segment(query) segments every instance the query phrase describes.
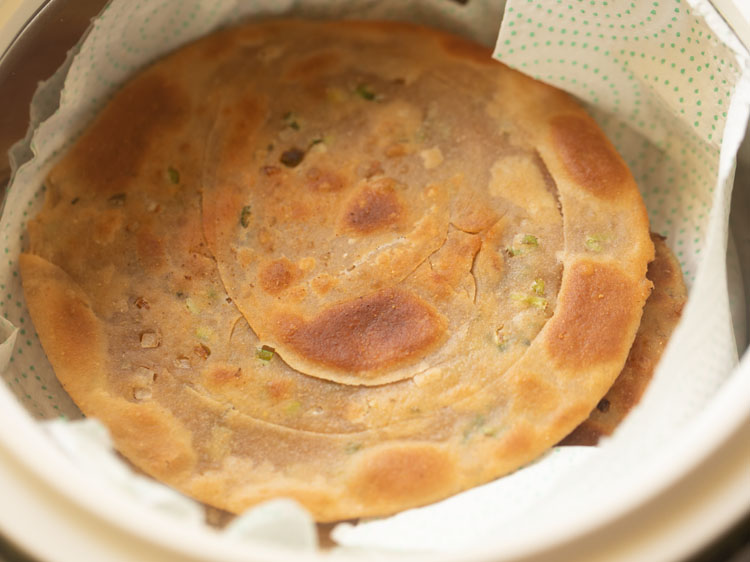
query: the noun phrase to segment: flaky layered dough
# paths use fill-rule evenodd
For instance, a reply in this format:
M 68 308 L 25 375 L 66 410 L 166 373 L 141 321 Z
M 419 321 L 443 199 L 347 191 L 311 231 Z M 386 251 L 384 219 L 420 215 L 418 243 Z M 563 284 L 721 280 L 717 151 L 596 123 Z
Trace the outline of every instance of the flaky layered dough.
M 152 65 L 123 88 L 50 174 L 44 210 L 29 225 L 30 249 L 20 263 L 30 313 L 56 374 L 83 412 L 106 422 L 120 451 L 146 472 L 207 503 L 236 513 L 268 497 L 291 496 L 306 506 L 319 521 L 386 514 L 436 500 L 512 471 L 560 440 L 589 415 L 623 367 L 651 287 L 645 272 L 653 253 L 644 205 L 627 167 L 593 121 L 568 96 L 492 62 L 489 51 L 454 36 L 412 25 L 391 23 L 278 21 L 243 25 L 203 39 Z

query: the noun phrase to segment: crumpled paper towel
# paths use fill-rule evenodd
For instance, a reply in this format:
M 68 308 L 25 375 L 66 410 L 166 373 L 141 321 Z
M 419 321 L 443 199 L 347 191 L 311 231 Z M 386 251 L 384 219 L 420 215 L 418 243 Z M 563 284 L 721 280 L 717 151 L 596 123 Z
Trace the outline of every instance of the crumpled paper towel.
M 0 243 L 5 261 L 0 269 L 0 310 L 12 335 L 0 349 L 13 349 L 2 372 L 3 379 L 34 417 L 80 418 L 80 413 L 58 384 L 35 335 L 24 304 L 16 261 L 24 243 L 26 221 L 40 209 L 44 194 L 43 179 L 55 161 L 118 88 L 131 75 L 153 59 L 220 26 L 250 15 L 265 16 L 289 13 L 318 17 L 375 17 L 419 21 L 452 30 L 491 45 L 497 40 L 496 57 L 509 65 L 569 91 L 585 101 L 631 167 L 644 195 L 654 230 L 666 235 L 681 263 L 691 290 L 683 320 L 641 405 L 595 455 L 565 448 L 507 479 L 486 485 L 501 488 L 515 483 L 510 493 L 525 497 L 506 517 L 486 521 L 496 489 L 480 488 L 469 492 L 471 501 L 455 497 L 447 510 L 441 503 L 395 517 L 398 524 L 370 522 L 334 531 L 341 544 L 390 550 L 447 548 L 457 545 L 414 540 L 415 527 L 447 528 L 459 520 L 480 540 L 510 543 L 541 529 L 563 528 L 577 511 L 608 516 L 625 507 L 648 468 L 668 462 L 669 443 L 678 439 L 732 371 L 738 357 L 732 332 L 725 263 L 728 207 L 735 153 L 747 121 L 750 93 L 747 52 L 706 0 L 664 0 L 648 2 L 586 0 L 488 0 L 452 1 L 298 0 L 140 1 L 112 0 L 60 74 L 43 89 L 35 112 L 43 120 L 25 144 L 14 149 L 17 169 L 3 210 Z M 285 513 L 257 524 L 265 537 L 286 526 L 287 508 L 274 506 L 269 513 Z M 152 492 L 127 484 L 135 499 L 170 514 L 171 502 L 154 502 Z M 280 538 L 307 549 L 306 531 L 293 532 L 296 541 Z M 233 528 L 254 527 L 252 512 Z M 313 528 L 302 516 L 299 530 Z M 496 33 L 504 7 L 505 11 L 499 38 Z M 66 438 L 53 430 L 64 449 Z M 56 92 L 63 83 L 58 109 Z M 99 456 L 86 454 L 81 463 Z
M 90 479 L 105 483 L 112 489 L 128 499 L 138 502 L 190 527 L 201 526 L 206 520 L 206 512 L 200 504 L 148 477 L 137 474 L 115 454 L 108 429 L 96 419 L 84 419 L 70 422 L 58 418 L 44 422 L 44 428 L 71 461 Z M 223 530 L 224 535 L 235 541 L 259 542 L 272 545 L 280 545 L 300 551 L 314 551 L 318 545 L 318 538 L 314 522 L 309 513 L 293 500 L 281 499 L 263 502 L 242 516 L 234 518 Z

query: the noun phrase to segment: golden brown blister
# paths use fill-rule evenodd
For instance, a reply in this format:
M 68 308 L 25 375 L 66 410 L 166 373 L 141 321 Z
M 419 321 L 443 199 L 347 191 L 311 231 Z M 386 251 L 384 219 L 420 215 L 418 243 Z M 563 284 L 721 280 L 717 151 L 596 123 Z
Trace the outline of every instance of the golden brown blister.
M 486 50 L 464 40 L 418 26 L 391 23 L 278 21 L 231 28 L 195 43 L 156 63 L 127 84 L 50 174 L 45 208 L 29 225 L 31 244 L 20 265 L 30 311 L 56 375 L 85 413 L 107 422 L 119 449 L 144 471 L 207 503 L 236 513 L 272 496 L 293 496 L 320 521 L 385 514 L 430 502 L 515 470 L 561 439 L 589 414 L 622 368 L 652 284 L 644 276 L 653 252 L 644 205 L 625 164 L 591 119 L 568 96 L 494 63 Z
M 640 400 L 648 385 L 672 333 L 680 319 L 682 310 L 687 297 L 687 291 L 678 261 L 667 245 L 664 238 L 656 234 L 651 234 L 655 247 L 655 260 L 649 264 L 647 276 L 655 285 L 645 305 L 641 322 L 624 368 L 608 392 L 591 412 L 588 418 L 559 444 L 564 445 L 596 445 L 601 437 L 611 435 L 623 419 Z

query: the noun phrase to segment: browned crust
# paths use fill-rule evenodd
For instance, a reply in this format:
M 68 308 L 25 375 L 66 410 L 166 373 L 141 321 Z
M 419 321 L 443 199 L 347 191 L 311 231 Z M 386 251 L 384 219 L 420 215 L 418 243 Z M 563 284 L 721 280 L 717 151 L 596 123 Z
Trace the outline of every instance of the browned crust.
M 342 222 L 344 229 L 356 234 L 368 234 L 380 229 L 386 228 L 397 224 L 401 218 L 402 206 L 394 189 L 373 189 L 368 187 L 362 190 L 350 203 L 344 214 Z
M 183 120 L 188 107 L 188 102 L 179 88 L 165 76 L 152 74 L 126 86 L 113 103 L 112 109 L 103 114 L 95 123 L 90 133 L 84 136 L 65 160 L 70 165 L 62 164 L 51 174 L 51 181 L 58 183 L 64 181 L 70 169 L 85 170 L 85 175 L 79 177 L 91 190 L 105 194 L 116 194 L 126 191 L 130 178 L 140 170 L 152 146 L 157 143 L 162 135 Z M 78 166 L 79 161 L 97 162 L 97 166 Z M 121 134 L 114 138 L 106 132 L 116 130 Z
M 265 265 L 261 271 L 259 277 L 262 286 L 265 291 L 271 294 L 275 295 L 280 293 L 290 285 L 300 274 L 299 269 L 286 258 L 281 258 Z
M 639 322 L 641 311 L 632 307 L 630 303 L 642 301 L 646 292 L 642 282 L 636 280 L 616 266 L 601 264 L 594 261 L 582 261 L 575 264 L 565 272 L 566 283 L 560 294 L 561 308 L 557 310 L 549 327 L 547 342 L 549 352 L 556 365 L 581 369 L 588 365 L 617 361 L 622 354 L 623 348 L 628 349 L 631 342 L 623 339 L 622 334 L 628 333 Z
M 668 247 L 664 238 L 656 234 L 652 234 L 657 256 L 649 266 L 647 276 L 654 284 L 654 289 L 645 305 L 640 326 L 624 367 L 614 384 L 591 412 L 588 418 L 559 444 L 564 445 L 596 445 L 601 437 L 611 435 L 625 417 L 640 400 L 652 378 L 659 361 L 673 331 L 681 318 L 681 313 L 687 298 L 687 291 L 678 260 Z
M 376 374 L 383 370 L 414 360 L 436 346 L 444 338 L 445 324 L 433 308 L 418 297 L 406 291 L 397 289 L 386 289 L 352 301 L 345 301 L 331 309 L 325 310 L 309 321 L 297 319 L 280 319 L 278 329 L 282 340 L 298 353 L 308 358 L 346 372 L 352 371 L 364 378 L 371 372 Z
M 432 445 L 405 445 L 391 446 L 364 455 L 359 461 L 348 484 L 348 488 L 355 501 L 359 501 L 371 509 L 388 511 L 391 505 L 405 501 L 412 504 L 424 504 L 442 497 L 447 489 L 457 488 L 458 477 L 456 473 L 457 464 L 449 454 Z
M 562 114 L 551 119 L 553 143 L 568 173 L 578 184 L 597 196 L 606 199 L 615 199 L 627 183 L 630 176 L 629 170 L 610 142 L 592 119 L 581 115 L 570 115 Z

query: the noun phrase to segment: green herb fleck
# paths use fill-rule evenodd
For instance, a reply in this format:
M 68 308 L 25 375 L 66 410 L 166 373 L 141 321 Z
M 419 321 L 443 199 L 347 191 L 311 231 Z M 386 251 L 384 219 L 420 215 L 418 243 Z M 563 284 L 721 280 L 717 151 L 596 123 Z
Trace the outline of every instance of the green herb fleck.
M 280 157 L 280 162 L 288 167 L 295 167 L 301 163 L 305 155 L 305 151 L 295 147 L 290 149 L 283 152 Z
M 587 236 L 585 243 L 586 248 L 590 251 L 595 252 L 601 252 L 603 248 L 603 244 L 606 240 L 605 236 L 597 234 Z
M 368 101 L 372 101 L 376 99 L 376 94 L 365 84 L 359 84 L 355 89 L 355 93 L 364 99 Z
M 517 293 L 515 292 L 511 294 L 511 299 L 517 302 L 524 304 L 528 306 L 532 306 L 541 309 L 546 309 L 548 303 L 546 299 L 538 296 L 532 295 L 528 295 L 521 293 Z
M 256 348 L 256 357 L 262 361 L 269 362 L 274 356 L 275 352 L 275 348 L 265 345 L 260 348 Z
M 243 228 L 248 228 L 251 215 L 251 206 L 247 205 L 242 208 L 240 216 L 240 223 Z
M 298 413 L 301 407 L 301 403 L 297 400 L 293 400 L 286 405 L 285 410 L 286 414 L 291 415 Z
M 167 173 L 170 181 L 174 184 L 179 184 L 180 182 L 180 174 L 178 170 L 171 166 L 169 166 L 167 170 Z
M 487 437 L 494 437 L 496 436 L 498 431 L 497 428 L 486 428 L 482 430 L 482 434 Z
M 354 442 L 349 442 L 345 447 L 345 451 L 347 454 L 351 454 L 355 453 L 361 449 L 362 447 L 362 443 Z
M 511 257 L 521 255 L 532 248 L 535 248 L 539 246 L 539 242 L 536 236 L 529 234 L 525 234 L 518 242 L 518 237 L 515 238 L 517 245 L 510 246 L 506 249 Z
M 484 415 L 477 414 L 471 422 L 465 429 L 463 434 L 464 442 L 467 442 L 472 434 L 479 429 L 486 423 L 486 419 Z
M 538 278 L 532 283 L 531 287 L 534 292 L 538 295 L 543 295 L 545 291 L 545 283 L 543 279 L 539 278 Z
M 324 142 L 324 140 L 322 137 L 318 137 L 311 140 L 308 147 L 309 148 L 316 145 Z
M 213 331 L 210 327 L 200 326 L 195 330 L 195 335 L 200 339 L 206 341 L 210 339 L 213 335 Z
M 72 205 L 74 205 L 79 202 L 80 198 L 78 197 L 76 197 L 72 199 L 70 203 Z

